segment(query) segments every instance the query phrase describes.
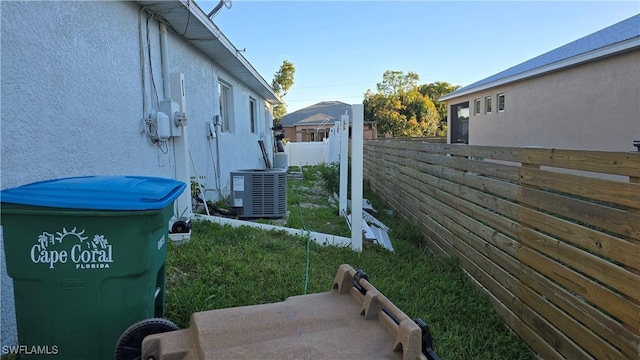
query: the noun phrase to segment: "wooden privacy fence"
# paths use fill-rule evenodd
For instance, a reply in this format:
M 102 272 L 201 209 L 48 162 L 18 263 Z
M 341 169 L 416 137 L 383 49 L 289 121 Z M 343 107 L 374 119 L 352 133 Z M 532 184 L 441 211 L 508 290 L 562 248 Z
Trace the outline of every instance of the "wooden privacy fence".
M 640 359 L 640 153 L 632 153 L 436 144 L 412 141 L 372 140 L 364 143 L 364 173 L 374 190 L 405 218 L 420 228 L 429 241 L 429 246 L 437 253 L 456 256 L 476 287 L 486 293 L 504 322 L 544 359 Z

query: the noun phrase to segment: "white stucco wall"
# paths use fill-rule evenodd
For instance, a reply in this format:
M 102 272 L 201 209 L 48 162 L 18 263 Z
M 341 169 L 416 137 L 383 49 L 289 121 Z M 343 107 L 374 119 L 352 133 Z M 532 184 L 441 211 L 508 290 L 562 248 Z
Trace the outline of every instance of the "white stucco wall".
M 58 177 L 116 173 L 172 177 L 171 168 L 158 166 L 158 152 L 140 132 L 142 115 L 140 71 L 137 32 L 137 6 L 129 3 L 35 2 L 2 2 L 2 176 L 2 189 L 30 182 Z
M 449 108 L 458 103 L 469 101 L 470 112 L 469 125 L 469 144 L 501 146 L 535 146 L 587 150 L 620 151 L 634 151 L 633 140 L 640 140 L 640 84 L 638 76 L 640 72 L 640 50 L 631 52 L 514 83 L 485 90 L 447 101 Z M 497 96 L 504 92 L 506 107 L 504 112 L 497 112 Z M 485 114 L 485 96 L 493 96 L 492 114 Z M 474 99 L 481 99 L 481 115 L 474 115 Z
M 264 111 L 266 102 L 231 74 L 217 66 L 191 45 L 179 40 L 177 36 L 170 34 L 169 39 L 170 72 L 179 72 L 184 73 L 189 133 L 189 146 L 194 157 L 195 167 L 192 171 L 192 175 L 206 176 L 206 194 L 214 200 L 218 198 L 215 183 L 215 171 L 216 141 L 220 140 L 220 186 L 223 196 L 228 195 L 230 171 L 251 168 L 261 169 L 265 167 L 257 140 L 263 138 L 271 160 L 273 151 L 272 119 Z M 219 114 L 219 109 L 217 83 L 219 78 L 231 86 L 233 102 L 233 131 L 229 133 L 221 133 L 220 138 L 207 139 L 206 123 L 214 121 L 214 116 Z M 256 100 L 257 129 L 255 133 L 251 133 L 249 102 L 250 97 Z
M 143 29 L 143 51 L 147 51 L 145 30 L 146 13 L 140 13 L 140 6 L 130 2 L 1 2 L 1 148 L 0 188 L 4 189 L 40 180 L 87 175 L 130 175 L 175 177 L 175 162 L 171 141 L 166 155 L 143 134 L 143 89 L 150 111 L 158 108 L 150 82 L 142 85 L 138 28 L 140 19 Z M 264 168 L 257 141 L 260 135 L 265 136 L 265 143 L 271 153 L 272 141 L 269 120 L 264 111 L 265 101 L 191 45 L 170 32 L 168 47 L 170 72 L 184 73 L 190 147 L 199 175 L 207 176 L 207 188 L 214 188 L 214 168 L 209 149 L 214 143 L 207 140 L 205 126 L 218 113 L 217 76 L 232 84 L 236 126 L 233 134 L 224 134 L 220 137 L 222 189 L 229 186 L 229 172 L 241 168 Z M 1 345 L 17 344 L 11 282 L 2 259 L 2 330 Z M 159 40 L 159 23 L 153 19 L 149 23 L 149 42 L 154 78 L 159 100 L 163 100 Z M 257 100 L 258 134 L 250 134 L 248 109 L 249 95 Z

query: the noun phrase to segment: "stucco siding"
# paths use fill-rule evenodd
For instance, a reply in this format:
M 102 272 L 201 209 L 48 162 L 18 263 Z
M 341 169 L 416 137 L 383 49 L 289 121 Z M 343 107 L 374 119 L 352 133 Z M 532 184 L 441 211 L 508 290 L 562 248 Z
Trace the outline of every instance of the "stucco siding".
M 147 42 L 147 13 L 131 2 L 10 2 L 1 1 L 1 120 L 2 130 L 0 136 L 1 157 L 0 188 L 7 188 L 46 179 L 87 175 L 115 175 L 120 174 L 174 178 L 176 161 L 171 140 L 161 149 L 149 139 L 144 130 L 143 117 L 158 110 L 158 102 L 164 100 L 160 53 L 159 24 L 153 17 L 149 21 Z M 216 141 L 220 141 L 220 189 L 224 196 L 228 193 L 230 172 L 241 168 L 265 168 L 257 140 L 263 138 L 270 155 L 272 151 L 271 117 L 264 99 L 197 49 L 169 31 L 168 40 L 169 73 L 184 73 L 189 146 L 195 168 L 190 164 L 192 176 L 206 176 L 207 196 L 217 200 L 215 175 Z M 220 76 L 232 86 L 235 128 L 233 132 L 214 139 L 207 138 L 206 123 L 219 113 L 217 81 Z M 2 329 L 1 346 L 17 344 L 11 282 L 2 257 Z M 249 96 L 256 100 L 257 130 L 251 134 L 249 111 Z M 144 66 L 146 81 L 142 83 L 141 49 L 148 62 Z M 139 25 L 142 29 L 142 47 L 139 43 Z M 143 109 L 143 101 L 147 104 L 146 115 Z
M 638 77 L 640 73 L 640 51 L 631 52 L 611 57 L 537 77 L 448 100 L 449 106 L 469 100 L 470 113 L 469 126 L 469 143 L 475 145 L 520 146 L 537 146 L 559 148 L 613 151 L 634 151 L 632 141 L 640 139 L 640 84 Z M 500 92 L 505 94 L 505 112 L 497 112 L 497 96 Z M 493 96 L 492 114 L 485 114 L 485 96 Z M 481 115 L 475 115 L 474 99 L 481 99 Z
M 11 187 L 28 182 L 57 177 L 96 174 L 120 173 L 171 176 L 171 169 L 158 167 L 157 152 L 140 133 L 142 113 L 139 57 L 137 36 L 133 30 L 137 29 L 137 10 L 134 4 L 98 2 L 94 3 L 72 2 L 2 2 L 2 188 Z
M 270 124 L 269 113 L 265 114 L 264 108 L 268 105 L 264 100 L 233 76 L 219 67 L 198 50 L 182 41 L 174 35 L 170 35 L 169 47 L 170 71 L 184 73 L 189 135 L 189 147 L 193 155 L 194 170 L 192 166 L 192 176 L 205 176 L 204 184 L 207 196 L 215 200 L 218 196 L 216 182 L 216 166 L 217 160 L 216 141 L 220 141 L 220 188 L 223 197 L 228 195 L 230 190 L 229 177 L 231 171 L 249 168 L 265 168 L 258 142 L 262 138 L 271 158 L 273 150 L 273 137 Z M 207 122 L 213 122 L 215 116 L 219 114 L 218 92 L 217 85 L 220 79 L 231 86 L 233 103 L 232 132 L 222 132 L 219 138 L 207 138 Z M 251 134 L 249 102 L 250 97 L 256 100 L 256 132 Z

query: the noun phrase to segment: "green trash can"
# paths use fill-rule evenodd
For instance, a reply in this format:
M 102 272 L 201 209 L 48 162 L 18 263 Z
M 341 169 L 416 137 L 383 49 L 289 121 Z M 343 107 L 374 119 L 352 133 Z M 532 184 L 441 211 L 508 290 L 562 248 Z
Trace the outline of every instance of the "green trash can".
M 126 176 L 92 176 L 50 180 L 4 190 L 0 194 L 7 271 L 13 281 L 19 344 L 25 346 L 22 351 L 28 359 L 36 358 L 83 359 L 113 359 L 118 338 L 131 325 L 142 319 L 163 316 L 164 311 L 166 250 L 168 241 L 168 224 L 173 214 L 173 201 L 185 190 L 185 183 L 163 178 Z

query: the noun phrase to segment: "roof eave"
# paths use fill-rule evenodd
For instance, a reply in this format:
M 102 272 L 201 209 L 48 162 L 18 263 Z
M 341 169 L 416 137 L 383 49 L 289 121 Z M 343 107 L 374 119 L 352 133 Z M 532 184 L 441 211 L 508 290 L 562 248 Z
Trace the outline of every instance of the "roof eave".
M 184 40 L 200 50 L 215 62 L 262 97 L 269 103 L 273 105 L 284 103 L 266 81 L 242 54 L 194 2 L 189 0 L 182 0 L 166 1 L 156 0 L 154 1 L 136 1 L 139 5 L 146 7 L 160 15 L 175 28 L 185 28 L 184 34 L 179 34 Z
M 640 49 L 640 37 L 636 37 L 630 39 L 585 53 L 531 70 L 517 74 L 472 88 L 467 89 L 463 88 L 458 91 L 451 93 L 439 98 L 440 101 L 445 101 L 499 86 L 557 71 L 561 69 L 570 67 L 618 54 L 639 49 Z

